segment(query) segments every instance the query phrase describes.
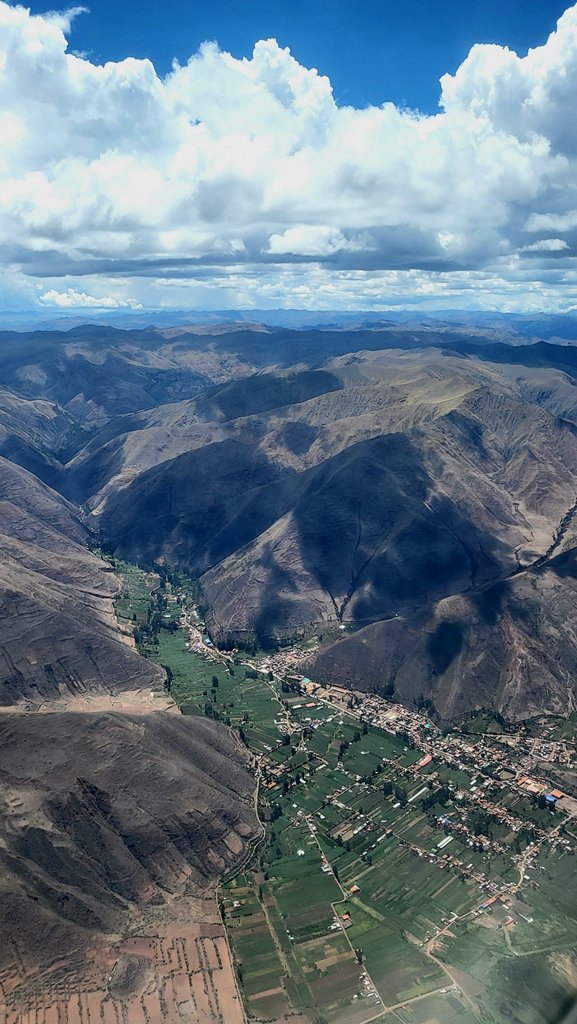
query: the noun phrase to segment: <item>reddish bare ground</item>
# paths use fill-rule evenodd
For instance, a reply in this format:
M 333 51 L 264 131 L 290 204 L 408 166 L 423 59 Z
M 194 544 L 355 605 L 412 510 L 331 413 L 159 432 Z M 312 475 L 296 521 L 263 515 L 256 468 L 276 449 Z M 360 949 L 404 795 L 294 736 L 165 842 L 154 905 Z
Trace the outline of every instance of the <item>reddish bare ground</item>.
M 88 972 L 71 983 L 67 975 L 48 973 L 29 987 L 28 1002 L 10 1007 L 9 993 L 22 979 L 4 977 L 0 979 L 0 989 L 5 996 L 0 1007 L 0 1024 L 168 1024 L 176 1021 L 188 1024 L 244 1024 L 245 1018 L 223 926 L 220 922 L 216 901 L 182 898 L 172 906 L 152 913 L 150 922 L 141 924 L 136 934 L 109 947 L 96 950 Z M 119 985 L 123 987 L 122 997 L 115 997 L 114 992 Z

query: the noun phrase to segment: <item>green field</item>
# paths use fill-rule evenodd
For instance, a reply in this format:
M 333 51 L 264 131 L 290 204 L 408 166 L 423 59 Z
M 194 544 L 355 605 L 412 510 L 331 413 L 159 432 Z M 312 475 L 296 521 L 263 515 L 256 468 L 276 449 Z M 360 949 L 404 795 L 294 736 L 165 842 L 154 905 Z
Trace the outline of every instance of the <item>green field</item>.
M 402 737 L 360 723 L 357 719 L 315 699 L 291 693 L 283 682 L 238 662 L 224 664 L 189 650 L 187 631 L 175 628 L 184 604 L 194 601 L 194 583 L 164 581 L 159 599 L 158 578 L 132 566 L 120 566 L 124 589 L 116 604 L 119 617 L 137 627 L 154 621 L 156 629 L 140 639 L 141 653 L 170 669 L 170 693 L 186 715 L 209 715 L 237 728 L 246 744 L 261 761 L 260 812 L 268 838 L 252 865 L 221 888 L 222 910 L 248 1012 L 253 1019 L 265 1021 L 303 1011 L 311 1021 L 345 1024 L 374 1020 L 407 1024 L 502 1024 L 548 1024 L 577 986 L 577 899 L 575 854 L 545 845 L 521 893 L 480 911 L 490 893 L 507 891 L 520 877 L 510 854 L 516 841 L 518 851 L 527 846 L 506 824 L 488 818 L 471 803 L 472 784 L 478 771 L 449 766 L 435 759 L 421 770 L 415 766 L 423 754 Z M 553 830 L 560 819 L 502 782 L 491 780 L 483 791 L 530 829 Z M 484 842 L 473 842 L 459 832 L 464 821 L 479 825 Z M 434 958 L 427 954 L 427 941 L 445 928 Z M 460 971 L 472 1001 L 454 985 L 451 969 Z M 486 734 L 497 727 L 488 719 L 474 722 Z

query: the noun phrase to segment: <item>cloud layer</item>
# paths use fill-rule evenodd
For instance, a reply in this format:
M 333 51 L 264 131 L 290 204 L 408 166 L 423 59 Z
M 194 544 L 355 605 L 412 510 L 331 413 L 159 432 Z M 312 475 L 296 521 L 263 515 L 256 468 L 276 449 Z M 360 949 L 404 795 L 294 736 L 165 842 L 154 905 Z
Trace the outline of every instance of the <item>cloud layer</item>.
M 467 304 L 522 308 L 563 308 L 577 304 L 577 118 L 577 5 L 567 10 L 546 44 L 522 58 L 502 46 L 475 46 L 454 76 L 442 77 L 439 115 L 427 117 L 389 104 L 361 110 L 336 105 L 328 79 L 302 66 L 274 40 L 257 42 L 251 59 L 237 59 L 210 43 L 162 80 L 149 61 L 131 59 L 99 66 L 68 51 L 69 15 L 31 16 L 27 9 L 0 4 L 0 257 L 12 291 L 20 289 L 24 300 L 67 306 L 80 294 L 79 305 L 127 303 L 163 304 L 384 305 L 402 300 L 444 305 Z

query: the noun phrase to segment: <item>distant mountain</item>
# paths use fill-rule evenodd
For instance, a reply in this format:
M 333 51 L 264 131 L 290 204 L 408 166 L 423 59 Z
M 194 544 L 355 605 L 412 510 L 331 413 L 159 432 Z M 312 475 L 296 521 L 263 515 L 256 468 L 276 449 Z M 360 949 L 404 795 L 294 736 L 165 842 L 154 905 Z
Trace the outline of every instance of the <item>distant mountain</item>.
M 563 338 L 577 343 L 577 309 L 561 314 L 507 313 L 483 310 L 407 310 L 403 309 L 363 310 L 256 309 L 208 310 L 124 309 L 80 309 L 51 311 L 47 309 L 0 313 L 0 331 L 65 331 L 90 324 L 102 327 L 110 326 L 126 330 L 204 326 L 212 329 L 220 325 L 243 324 L 253 328 L 262 325 L 290 330 L 333 329 L 352 331 L 369 327 L 388 327 L 402 325 L 461 328 L 470 333 L 506 330 L 510 338 Z
M 394 685 L 402 700 L 430 699 L 445 719 L 488 705 L 514 717 L 563 704 L 572 689 L 572 639 L 564 643 L 559 670 L 546 669 L 548 651 L 537 646 L 530 656 L 552 685 L 533 686 L 527 670 L 527 638 L 518 600 L 506 606 L 520 653 L 505 674 L 505 614 L 478 627 L 479 644 L 502 651 L 497 663 L 486 659 L 482 675 L 455 696 L 454 659 L 443 669 L 411 640 L 411 630 L 430 632 L 439 617 L 441 640 L 454 635 L 441 623 L 451 601 L 462 602 L 459 621 L 476 623 L 476 595 L 510 581 L 519 569 L 556 565 L 555 556 L 574 545 L 573 509 L 577 500 L 577 362 L 572 345 L 522 341 L 522 336 L 571 334 L 573 318 L 504 317 L 488 314 L 465 327 L 466 317 L 404 318 L 359 329 L 292 330 L 222 324 L 126 331 L 94 325 L 56 334 L 6 335 L 0 353 L 5 406 L 0 415 L 2 453 L 52 486 L 51 500 L 99 530 L 116 553 L 151 564 L 159 558 L 199 577 L 211 632 L 223 643 L 256 638 L 265 643 L 344 625 L 357 632 L 321 654 L 311 671 L 356 683 Z M 531 583 L 537 618 L 547 617 L 545 592 L 534 572 L 515 579 L 512 593 Z M 43 605 L 65 616 L 64 589 L 53 579 Z M 395 667 L 406 646 L 415 671 L 410 686 Z M 376 644 L 371 664 L 354 653 L 366 632 Z M 27 572 L 38 570 L 30 554 L 19 553 Z M 558 586 L 570 592 L 566 577 Z

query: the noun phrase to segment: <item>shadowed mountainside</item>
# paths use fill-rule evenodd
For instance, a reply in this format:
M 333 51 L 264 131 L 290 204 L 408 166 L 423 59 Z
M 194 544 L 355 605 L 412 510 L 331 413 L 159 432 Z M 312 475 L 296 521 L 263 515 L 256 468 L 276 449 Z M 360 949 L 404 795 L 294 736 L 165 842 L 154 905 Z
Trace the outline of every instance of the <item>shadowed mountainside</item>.
M 407 704 L 422 703 L 424 698 L 440 720 L 447 722 L 461 719 L 469 711 L 480 706 L 498 708 L 503 716 L 515 722 L 547 711 L 564 716 L 574 710 L 576 694 L 574 680 L 577 673 L 577 632 L 574 614 L 577 598 L 577 548 L 572 548 L 547 563 L 471 594 L 448 597 L 413 614 L 374 624 L 340 640 L 309 660 L 304 669 L 319 680 L 395 696 Z
M 195 448 L 136 473 L 125 487 L 103 489 L 93 500 L 103 527 L 118 553 L 177 563 L 200 577 L 216 636 L 253 630 L 262 638 L 290 633 L 325 620 L 349 621 L 361 625 L 509 574 L 520 564 L 527 564 L 548 550 L 560 522 L 575 499 L 577 432 L 572 423 L 521 397 L 518 389 L 479 362 L 452 360 L 432 351 L 416 354 L 362 354 L 330 365 L 343 386 L 308 401 L 220 424 L 208 421 L 203 432 L 197 405 L 186 410 L 186 432 L 194 415 L 198 438 Z M 179 445 L 178 428 L 171 427 L 170 443 Z M 258 375 L 261 388 L 267 387 L 266 375 Z M 143 427 L 134 443 L 142 442 Z
M 0 458 L 0 615 L 2 622 L 0 641 L 0 705 L 9 705 L 23 698 L 38 702 L 57 696 L 94 689 L 120 689 L 137 686 L 162 685 L 162 670 L 140 658 L 133 649 L 132 641 L 120 634 L 113 611 L 112 600 L 118 589 L 118 582 L 101 560 L 86 549 L 87 532 L 78 520 L 77 509 L 26 471 Z
M 577 357 L 571 345 L 525 343 L 541 328 L 544 337 L 567 337 L 572 324 L 535 319 L 521 323 L 471 322 L 468 336 L 462 323 L 406 321 L 354 329 L 289 331 L 238 324 L 125 331 L 93 326 L 55 335 L 5 335 L 3 382 L 6 389 L 0 439 L 5 457 L 29 467 L 60 492 L 53 499 L 84 504 L 89 524 L 101 531 L 115 553 L 150 564 L 159 559 L 199 577 L 211 634 L 224 643 L 255 638 L 268 642 L 340 624 L 371 633 L 396 651 L 403 646 L 398 620 L 421 623 L 446 600 L 470 600 L 485 587 L 575 544 L 573 512 L 577 498 Z M 483 705 L 522 716 L 527 676 L 517 660 L 506 688 L 497 669 L 486 669 L 457 701 L 443 692 L 452 685 L 421 657 L 414 686 L 397 689 L 404 700 L 430 691 L 442 714 L 455 715 Z M 50 595 L 40 601 L 64 613 L 62 593 L 71 583 L 48 569 Z M 39 572 L 37 552 L 11 547 L 5 538 L 6 555 L 30 572 Z M 327 662 L 343 654 L 342 675 L 355 682 L 346 650 L 350 637 L 326 654 Z M 498 617 L 483 642 L 497 644 Z M 568 689 L 569 664 L 559 672 L 559 685 Z M 83 595 L 99 593 L 99 586 L 82 586 Z M 522 613 L 516 604 L 509 614 L 516 624 Z M 365 677 L 364 663 L 358 662 L 358 681 Z M 540 698 L 525 703 L 535 709 Z
M 224 873 L 239 863 L 259 831 L 253 804 L 254 781 L 247 769 L 247 753 L 228 730 L 212 722 L 160 713 L 136 717 L 120 714 L 49 713 L 44 715 L 0 714 L 0 836 L 0 898 L 3 904 L 0 925 L 0 988 L 12 1008 L 30 1001 L 30 993 L 48 971 L 55 986 L 61 973 L 70 983 L 86 969 L 87 956 L 108 936 L 122 930 L 140 906 L 162 906 L 181 893 L 206 893 Z

